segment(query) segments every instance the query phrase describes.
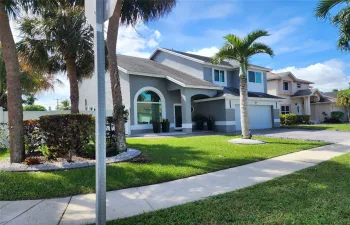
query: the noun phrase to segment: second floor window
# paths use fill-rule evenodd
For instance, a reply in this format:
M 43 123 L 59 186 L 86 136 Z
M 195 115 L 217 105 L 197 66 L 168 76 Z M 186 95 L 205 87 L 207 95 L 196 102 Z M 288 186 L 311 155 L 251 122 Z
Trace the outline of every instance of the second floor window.
M 248 72 L 248 79 L 250 83 L 262 83 L 262 74 L 261 72 L 249 71 Z
M 297 85 L 297 88 L 301 88 L 301 84 L 299 82 Z
M 289 82 L 283 82 L 283 90 L 285 91 L 289 91 Z
M 220 70 L 214 69 L 214 81 L 217 82 L 225 82 L 225 72 L 222 70 Z

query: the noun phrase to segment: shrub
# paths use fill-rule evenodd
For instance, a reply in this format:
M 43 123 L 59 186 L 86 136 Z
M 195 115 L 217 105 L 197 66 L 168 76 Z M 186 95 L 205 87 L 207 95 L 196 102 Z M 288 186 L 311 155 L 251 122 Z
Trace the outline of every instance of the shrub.
M 342 122 L 344 117 L 344 113 L 340 111 L 335 111 L 331 112 L 331 121 L 333 121 L 335 123 L 340 123 Z
M 292 125 L 297 124 L 297 115 L 295 114 L 285 114 L 281 117 L 283 117 L 283 119 L 280 120 L 284 122 L 283 125 Z
M 53 153 L 51 152 L 50 151 L 46 144 L 44 145 L 42 145 L 40 149 L 41 153 L 48 159 L 54 159 L 55 157 Z
M 285 114 L 280 114 L 280 123 L 281 125 L 285 125 Z
M 0 122 L 0 150 L 3 149 L 7 149 L 8 147 L 9 139 L 8 141 L 7 127 L 6 129 L 7 124 L 1 124 Z
M 39 120 L 26 120 L 22 123 L 24 123 L 24 137 L 25 149 L 27 153 L 31 153 L 40 148 L 42 139 L 43 138 L 39 127 Z
M 207 121 L 207 118 L 204 116 L 200 114 L 196 114 L 193 118 L 194 122 L 195 120 L 196 125 L 196 129 L 199 130 L 203 130 L 204 128 L 204 122 Z
M 311 122 L 311 115 L 297 115 L 297 124 L 310 124 Z
M 208 130 L 214 130 L 215 122 L 215 118 L 213 116 L 209 116 L 207 120 L 207 124 Z
M 89 158 L 95 158 L 95 142 L 92 140 L 88 141 L 90 142 L 85 143 L 83 148 L 84 152 L 84 156 L 88 157 Z
M 83 155 L 84 153 L 83 148 L 84 144 L 91 140 L 94 133 L 94 119 L 92 115 L 78 114 L 64 114 L 60 115 L 52 115 L 44 116 L 40 117 L 40 127 L 46 140 L 46 144 L 50 153 L 55 157 L 63 157 L 70 161 L 71 161 L 73 155 Z
M 23 109 L 25 111 L 46 111 L 46 108 L 44 106 L 38 105 L 26 105 L 28 106 L 24 106 Z

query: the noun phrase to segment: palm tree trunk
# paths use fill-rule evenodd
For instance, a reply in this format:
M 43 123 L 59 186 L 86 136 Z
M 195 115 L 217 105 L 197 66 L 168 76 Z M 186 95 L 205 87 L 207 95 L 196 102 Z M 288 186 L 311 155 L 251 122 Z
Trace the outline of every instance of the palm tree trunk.
M 239 73 L 240 81 L 240 108 L 241 126 L 243 139 L 249 139 L 251 138 L 250 131 L 250 124 L 248 110 L 248 94 L 247 77 L 245 65 L 241 64 L 243 65 L 240 65 L 240 75 Z
M 116 52 L 119 23 L 122 5 L 122 1 L 118 1 L 112 17 L 109 19 L 109 23 L 107 33 L 107 46 L 108 52 L 109 68 L 111 84 L 113 104 L 113 118 L 115 123 L 115 127 L 117 148 L 118 151 L 126 151 L 127 147 L 125 137 L 125 123 L 123 114 L 124 110 L 122 99 L 122 95 L 121 90 L 119 73 L 118 69 Z
M 0 0 L 0 40 L 2 44 L 3 54 L 7 76 L 8 106 L 8 122 L 10 142 L 10 147 L 11 155 L 10 157 L 11 163 L 18 163 L 24 161 L 25 157 L 24 142 L 24 138 L 23 115 L 20 78 L 19 64 L 18 59 L 15 43 L 13 38 L 7 13 L 5 10 L 4 0 Z
M 78 109 L 79 103 L 79 94 L 78 81 L 77 77 L 76 64 L 75 59 L 69 58 L 66 59 L 66 60 L 68 79 L 69 77 L 70 89 L 71 108 L 71 113 L 79 113 L 79 107 Z

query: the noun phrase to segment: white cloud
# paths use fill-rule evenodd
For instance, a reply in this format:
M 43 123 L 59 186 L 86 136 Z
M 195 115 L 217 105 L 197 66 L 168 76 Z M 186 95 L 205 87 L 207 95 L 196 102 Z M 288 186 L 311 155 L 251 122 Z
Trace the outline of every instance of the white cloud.
M 298 68 L 294 66 L 288 67 L 281 69 L 276 70 L 273 72 L 282 72 L 289 71 L 293 73 L 297 78 L 307 80 L 314 82 L 313 86 L 323 91 L 332 91 L 334 88 L 339 89 L 343 89 L 348 88 L 350 80 L 350 76 L 345 73 L 345 70 L 350 66 L 342 61 L 337 59 L 332 59 L 322 63 L 318 63 L 307 66 L 308 67 Z
M 219 50 L 217 47 L 213 46 L 214 47 L 203 48 L 199 50 L 189 51 L 186 52 L 189 53 L 205 56 L 210 57 L 211 57 L 215 55 Z

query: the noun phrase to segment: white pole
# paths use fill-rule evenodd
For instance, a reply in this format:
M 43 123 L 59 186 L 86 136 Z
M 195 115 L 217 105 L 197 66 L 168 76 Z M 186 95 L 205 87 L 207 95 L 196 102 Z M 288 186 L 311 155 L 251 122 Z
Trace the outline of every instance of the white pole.
M 94 32 L 95 68 L 95 72 L 97 79 L 97 99 L 96 122 L 96 225 L 106 225 L 106 142 L 106 129 L 105 122 L 106 118 L 105 87 L 105 61 L 104 26 L 104 6 L 105 8 L 104 0 L 94 0 L 95 5 L 96 21 Z

